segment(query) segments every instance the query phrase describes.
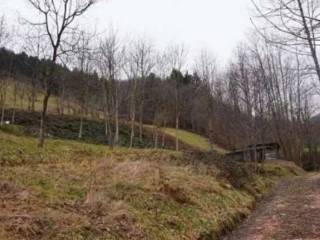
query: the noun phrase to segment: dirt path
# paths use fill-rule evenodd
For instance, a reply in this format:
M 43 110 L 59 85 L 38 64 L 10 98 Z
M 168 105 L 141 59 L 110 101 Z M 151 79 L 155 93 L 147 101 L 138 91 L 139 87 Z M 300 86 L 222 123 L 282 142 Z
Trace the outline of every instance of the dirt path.
M 270 196 L 263 200 L 249 218 L 237 229 L 228 236 L 223 238 L 223 240 L 320 240 L 320 174 L 297 178 L 280 183 L 279 185 Z

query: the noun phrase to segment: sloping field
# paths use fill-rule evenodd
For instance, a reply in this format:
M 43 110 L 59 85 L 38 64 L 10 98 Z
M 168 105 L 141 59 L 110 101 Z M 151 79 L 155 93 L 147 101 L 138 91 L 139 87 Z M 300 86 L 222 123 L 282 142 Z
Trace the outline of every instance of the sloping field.
M 234 226 L 241 218 L 249 213 L 256 199 L 282 177 L 302 174 L 301 170 L 295 166 L 273 163 L 260 166 L 259 174 L 253 172 L 249 166 L 241 165 L 224 166 L 206 163 L 196 156 L 169 151 L 116 148 L 113 152 L 101 145 L 86 144 L 67 140 L 48 140 L 45 149 L 38 149 L 34 138 L 5 133 L 0 130 L 0 240 L 23 239 L 170 239 L 214 239 L 222 232 Z
M 14 83 L 10 82 L 7 88 L 6 104 L 6 108 L 27 109 L 29 104 L 28 100 L 31 94 L 31 86 L 27 85 L 20 86 L 17 88 L 16 101 L 14 99 Z M 36 93 L 35 106 L 35 111 L 42 111 L 42 107 L 44 94 L 40 91 L 38 89 Z M 56 96 L 51 96 L 48 103 L 48 111 L 53 113 L 57 113 L 57 102 L 58 100 Z
M 180 128 L 177 132 L 176 129 L 172 128 L 165 128 L 163 131 L 167 134 L 173 137 L 176 137 L 176 133 L 178 135 L 178 139 L 182 142 L 186 144 L 194 147 L 200 150 L 204 151 L 208 151 L 213 150 L 221 154 L 225 154 L 228 151 L 214 144 L 210 144 L 210 142 L 204 137 L 200 135 L 190 132 L 184 130 L 180 130 Z
M 75 116 L 67 115 L 60 116 L 62 115 L 49 114 L 47 118 L 48 125 L 47 128 L 48 134 L 53 137 L 63 139 L 74 140 L 78 140 L 78 134 L 80 123 L 80 119 Z M 178 135 L 181 149 L 185 150 L 196 149 L 203 151 L 207 151 L 214 150 L 220 154 L 226 154 L 226 150 L 214 144 L 210 144 L 208 140 L 200 135 L 183 130 L 178 130 Z M 15 123 L 18 125 L 10 125 L 8 130 L 9 132 L 17 130 L 21 132 L 21 134 L 28 134 L 36 137 L 38 133 L 40 114 L 39 112 L 32 112 L 17 110 L 15 113 Z M 85 119 L 83 127 L 83 136 L 81 140 L 83 142 L 98 144 L 108 144 L 108 139 L 104 133 L 105 124 L 102 120 Z M 154 148 L 154 143 L 153 134 L 154 126 L 150 125 L 144 125 L 143 137 L 140 141 L 138 134 L 134 137 L 134 147 L 143 148 Z M 130 127 L 127 121 L 120 121 L 120 134 L 119 145 L 127 147 L 129 146 L 130 132 Z M 164 132 L 166 136 L 163 148 L 168 149 L 175 149 L 175 142 L 176 130 L 172 128 L 168 128 L 159 130 Z M 13 109 L 8 109 L 5 113 L 6 118 L 5 119 L 10 121 Z M 136 129 L 136 134 L 139 130 L 137 124 Z
M 17 92 L 17 97 L 15 105 L 14 102 L 14 84 L 10 83 L 7 90 L 6 109 L 8 109 L 5 114 L 6 120 L 11 121 L 13 108 L 17 109 L 16 124 L 29 124 L 25 127 L 36 129 L 39 125 L 38 121 L 40 117 L 38 113 L 42 110 L 43 93 L 41 91 L 37 91 L 35 105 L 35 113 L 25 111 L 29 108 L 28 98 L 31 93 L 31 87 L 27 85 L 25 86 Z M 54 136 L 66 138 L 76 139 L 77 137 L 78 126 L 80 120 L 76 117 L 69 114 L 65 105 L 66 116 L 62 117 L 57 115 L 53 116 L 58 113 L 58 100 L 56 96 L 51 96 L 48 105 L 48 112 L 51 113 L 51 118 L 49 115 L 49 121 L 53 118 L 53 123 L 49 122 L 49 133 Z M 180 142 L 188 148 L 188 147 L 204 151 L 208 151 L 213 150 L 222 155 L 228 152 L 224 149 L 217 145 L 209 143 L 208 139 L 200 135 L 187 131 L 179 129 L 178 132 L 178 138 Z M 85 135 L 90 135 L 93 133 L 98 136 L 99 141 L 105 144 L 106 140 L 105 136 L 103 134 L 103 123 L 91 119 L 87 119 L 84 127 Z M 173 128 L 160 129 L 172 139 L 167 139 L 167 143 L 165 148 L 174 148 L 174 139 L 176 136 L 176 130 Z M 124 123 L 120 130 L 124 130 L 120 134 L 124 135 L 119 138 L 124 140 L 120 143 L 121 146 L 128 146 L 129 125 L 127 121 L 121 121 Z M 144 135 L 145 142 L 140 143 L 136 137 L 135 142 L 135 146 L 149 147 L 153 147 L 152 134 L 147 135 Z M 75 110 L 79 108 L 76 103 L 70 103 L 70 107 Z M 146 129 L 153 129 L 153 125 L 144 125 Z M 88 137 L 83 139 L 92 142 L 91 136 Z

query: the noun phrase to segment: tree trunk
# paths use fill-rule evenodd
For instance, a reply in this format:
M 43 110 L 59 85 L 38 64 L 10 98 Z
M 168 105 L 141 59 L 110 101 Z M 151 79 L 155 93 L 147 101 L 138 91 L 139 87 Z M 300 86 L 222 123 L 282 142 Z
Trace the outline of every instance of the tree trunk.
M 13 110 L 11 120 L 12 124 L 16 123 L 15 122 L 16 107 L 17 103 L 17 84 L 15 81 L 14 87 L 14 91 L 13 95 L 14 93 L 13 106 Z
M 131 128 L 130 139 L 130 143 L 129 147 L 131 148 L 133 147 L 133 143 L 135 132 L 135 104 L 133 101 L 131 108 Z
M 165 146 L 165 139 L 166 135 L 165 132 L 166 124 L 166 120 L 164 120 L 163 126 L 162 137 L 161 144 L 161 148 L 164 148 Z
M 83 108 L 81 108 L 80 117 L 80 124 L 78 138 L 81 139 L 82 138 L 83 130 Z
M 142 100 L 139 111 L 139 138 L 140 142 L 142 142 L 143 128 L 143 112 L 144 104 L 144 100 Z
M 133 87 L 130 98 L 130 112 L 131 128 L 130 139 L 130 143 L 129 148 L 131 148 L 133 147 L 133 143 L 135 132 L 135 126 L 136 108 L 136 95 L 137 81 L 135 80 L 133 80 Z
M 108 137 L 108 141 L 110 149 L 113 150 L 114 146 L 114 138 L 112 129 L 110 121 L 107 122 L 109 131 Z
M 23 111 L 24 108 L 24 93 L 21 93 L 20 98 L 20 106 Z M 24 91 L 23 89 L 22 91 Z
M 117 85 L 115 91 L 116 91 L 115 96 L 115 110 L 114 108 L 115 117 L 114 115 L 115 121 L 115 132 L 114 141 L 115 145 L 117 145 L 119 141 L 119 103 L 117 91 Z
M 31 111 L 34 112 L 35 111 L 35 107 L 36 95 L 36 91 L 35 86 L 32 86 L 32 90 L 31 103 Z
M 5 91 L 1 93 L 1 116 L 0 125 L 2 126 L 4 123 L 5 112 L 6 96 L 6 89 L 2 90 Z
M 144 74 L 142 74 L 141 85 L 142 89 L 141 90 L 141 102 L 139 108 L 139 138 L 140 142 L 142 142 L 143 128 L 143 121 L 144 111 L 145 95 L 145 78 Z
M 104 115 L 105 115 L 105 120 L 104 118 L 105 122 L 105 136 L 108 136 L 109 132 L 109 123 L 108 114 L 106 111 Z
M 14 107 L 12 113 L 11 123 L 14 124 L 15 122 L 16 109 Z
M 111 131 L 109 121 L 110 121 L 109 117 L 110 109 L 108 107 L 108 85 L 105 79 L 103 83 L 104 99 L 104 114 L 105 120 L 104 118 L 105 122 L 105 136 L 108 136 L 109 132 Z
M 68 99 L 67 104 L 67 109 L 68 115 L 71 115 L 72 112 L 70 104 L 70 102 Z
M 297 1 L 299 8 L 299 9 L 305 32 L 309 46 L 312 57 L 314 61 L 316 73 L 317 73 L 318 80 L 320 81 L 320 66 L 316 49 L 316 46 L 312 37 L 311 34 L 309 27 L 308 27 L 306 18 L 302 4 L 301 0 L 297 0 Z
M 65 91 L 64 80 L 63 80 L 61 93 L 58 102 L 59 100 L 59 110 L 61 115 L 64 115 L 64 111 L 65 95 Z
M 47 90 L 43 100 L 43 107 L 41 115 L 40 123 L 39 136 L 38 147 L 43 148 L 44 144 L 45 137 L 46 125 L 46 117 L 47 113 L 48 101 L 50 97 L 51 94 L 49 90 Z
M 176 151 L 179 151 L 179 141 L 178 137 L 179 125 L 179 114 L 176 114 L 176 121 L 175 125 L 176 131 L 176 136 L 175 143 Z
M 153 129 L 155 129 L 154 138 L 154 148 L 157 149 L 158 147 L 158 136 L 159 130 L 157 126 Z
M 178 105 L 179 97 L 178 84 L 176 79 L 175 81 L 175 85 L 176 83 L 175 90 L 175 116 L 176 114 L 175 119 L 176 117 L 175 122 L 176 134 L 175 145 L 176 151 L 179 151 L 179 141 L 178 137 L 179 123 L 179 107 Z
M 5 104 L 3 100 L 2 99 L 2 103 L 1 106 L 2 104 L 1 109 L 1 117 L 0 124 L 1 126 L 4 125 L 5 110 Z

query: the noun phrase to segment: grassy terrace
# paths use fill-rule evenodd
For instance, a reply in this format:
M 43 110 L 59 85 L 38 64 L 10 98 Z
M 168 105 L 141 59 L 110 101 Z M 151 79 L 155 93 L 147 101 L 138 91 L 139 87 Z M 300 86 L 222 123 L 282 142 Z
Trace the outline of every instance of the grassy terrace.
M 208 140 L 204 137 L 197 134 L 193 133 L 183 130 L 178 130 L 178 139 L 182 142 L 186 144 L 194 147 L 198 149 L 203 151 L 207 151 L 214 150 L 221 154 L 223 154 L 227 152 L 226 150 L 214 144 L 210 144 Z M 176 135 L 176 129 L 172 128 L 165 128 L 164 131 L 167 134 L 173 137 L 177 136 Z
M 10 83 L 7 90 L 6 107 L 7 108 L 13 108 L 14 106 L 14 84 Z M 28 106 L 27 100 L 28 96 L 27 95 L 31 90 L 32 89 L 27 89 L 23 96 L 23 100 L 22 102 L 18 91 L 17 96 L 16 103 L 15 107 L 21 109 L 26 109 Z M 36 111 L 41 111 L 42 109 L 42 103 L 44 95 L 41 91 L 37 91 L 36 95 L 35 108 Z M 57 112 L 57 99 L 55 96 L 51 96 L 48 103 L 48 108 L 49 112 Z
M 262 165 L 259 174 L 250 174 L 250 168 L 240 165 L 224 166 L 219 159 L 216 164 L 207 165 L 196 156 L 171 151 L 117 148 L 113 151 L 102 145 L 87 144 L 68 140 L 48 140 L 45 149 L 37 149 L 35 138 L 11 133 L 0 131 L 0 210 L 0 240 L 23 239 L 170 239 L 215 239 L 221 232 L 234 226 L 240 218 L 248 214 L 255 201 L 256 197 L 260 196 L 281 177 L 303 174 L 301 170 L 292 165 L 274 163 Z

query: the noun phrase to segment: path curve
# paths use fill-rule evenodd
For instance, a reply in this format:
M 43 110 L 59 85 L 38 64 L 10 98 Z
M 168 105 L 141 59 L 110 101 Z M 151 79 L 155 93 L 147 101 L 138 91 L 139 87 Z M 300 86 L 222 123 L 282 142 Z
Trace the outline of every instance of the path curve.
M 226 240 L 320 240 L 320 174 L 315 174 L 302 177 L 299 177 L 281 182 L 275 189 L 272 194 L 261 202 L 247 220 L 244 221 L 237 229 L 227 236 L 221 239 Z

